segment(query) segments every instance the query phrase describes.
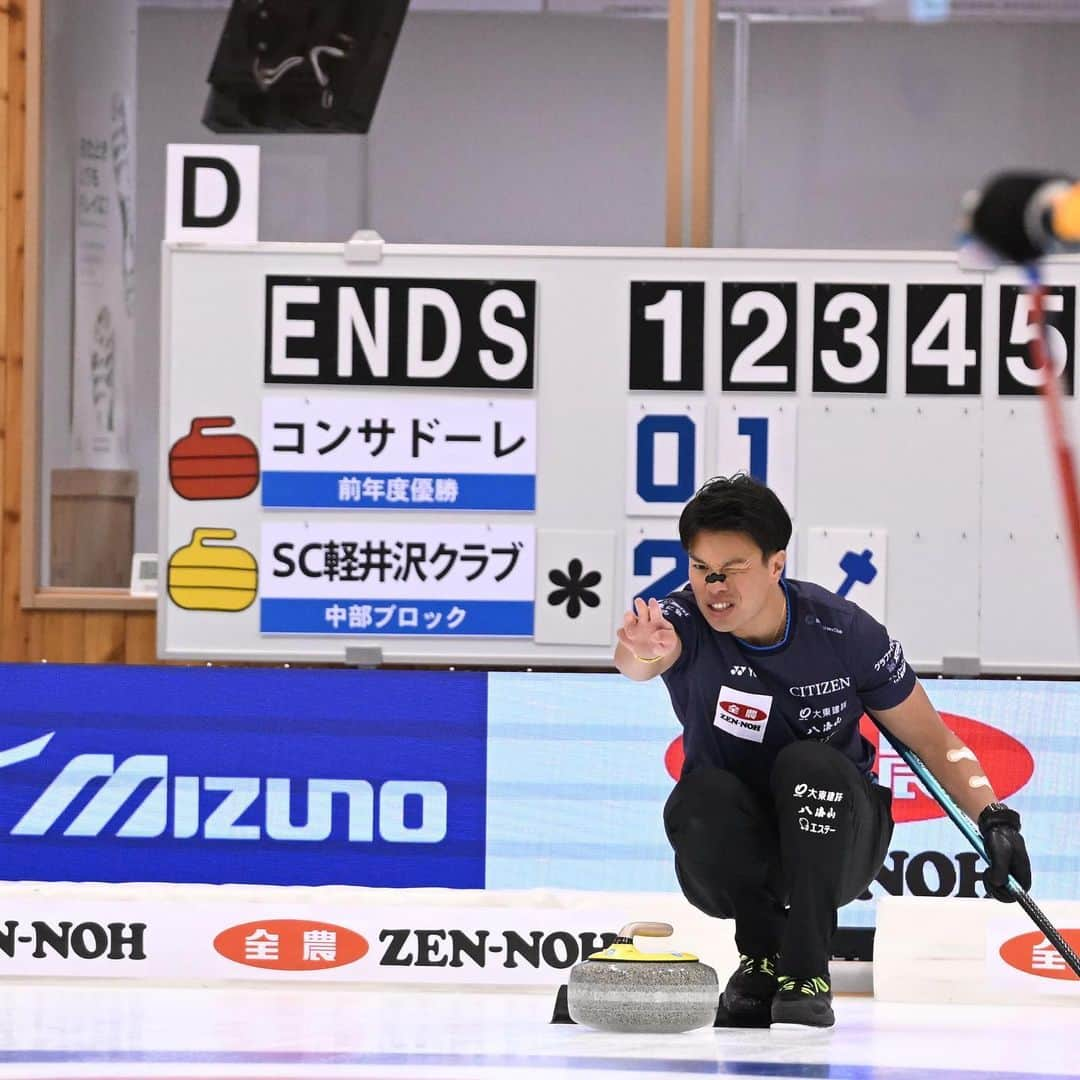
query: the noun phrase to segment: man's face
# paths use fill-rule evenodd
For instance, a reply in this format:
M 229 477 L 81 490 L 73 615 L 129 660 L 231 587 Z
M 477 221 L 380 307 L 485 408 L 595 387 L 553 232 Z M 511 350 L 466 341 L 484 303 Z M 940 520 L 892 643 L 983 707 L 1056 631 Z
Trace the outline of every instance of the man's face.
M 719 631 L 740 635 L 744 629 L 749 633 L 767 634 L 774 628 L 761 626 L 769 601 L 775 598 L 775 588 L 781 576 L 786 554 L 782 551 L 765 558 L 761 549 L 747 534 L 736 532 L 703 532 L 698 533 L 689 546 L 691 586 L 699 607 L 710 626 Z M 706 576 L 721 573 L 725 580 L 706 583 Z

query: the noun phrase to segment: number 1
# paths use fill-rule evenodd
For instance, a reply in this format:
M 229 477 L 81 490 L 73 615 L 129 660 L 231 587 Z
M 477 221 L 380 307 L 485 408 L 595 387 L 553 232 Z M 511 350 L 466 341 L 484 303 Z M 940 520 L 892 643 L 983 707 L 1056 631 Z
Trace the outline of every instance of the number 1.
M 759 417 L 738 417 L 738 434 L 750 438 L 750 459 L 749 470 L 751 477 L 763 484 L 767 484 L 768 460 L 768 419 Z
M 682 332 L 682 292 L 678 290 L 667 290 L 659 301 L 644 308 L 643 313 L 646 320 L 663 322 L 662 364 L 662 378 L 664 382 L 678 382 L 682 375 L 682 358 L 681 354 Z

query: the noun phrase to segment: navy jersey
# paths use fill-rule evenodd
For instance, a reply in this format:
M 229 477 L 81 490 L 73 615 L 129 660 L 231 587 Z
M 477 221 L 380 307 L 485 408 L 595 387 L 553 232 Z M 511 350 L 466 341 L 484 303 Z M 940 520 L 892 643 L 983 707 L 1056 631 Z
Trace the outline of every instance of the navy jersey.
M 875 750 L 859 733 L 859 720 L 865 709 L 886 709 L 902 703 L 913 690 L 917 678 L 905 660 L 900 643 L 890 638 L 885 628 L 855 604 L 807 581 L 781 580 L 789 605 L 784 638 L 772 646 L 756 646 L 709 626 L 688 586 L 661 600 L 659 608 L 678 634 L 683 648 L 678 661 L 663 674 L 675 712 L 684 729 L 685 775 L 702 764 L 728 769 L 764 795 L 775 758 L 786 745 L 797 740 L 812 739 L 825 742 L 847 756 L 866 777 L 870 775 Z

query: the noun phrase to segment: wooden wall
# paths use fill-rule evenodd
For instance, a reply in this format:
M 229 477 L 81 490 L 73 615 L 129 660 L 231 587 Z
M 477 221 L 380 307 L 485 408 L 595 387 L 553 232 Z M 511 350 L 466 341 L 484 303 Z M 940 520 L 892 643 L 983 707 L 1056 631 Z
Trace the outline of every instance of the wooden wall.
M 38 609 L 23 609 L 20 591 L 20 569 L 23 545 L 35 541 L 23 535 L 21 506 L 24 482 L 24 455 L 37 450 L 23 445 L 24 291 L 32 285 L 26 279 L 26 241 L 35 228 L 27 198 L 27 155 L 28 21 L 42 0 L 0 0 L 0 265 L 0 662 L 18 661 L 155 663 L 155 618 L 152 612 Z M 40 64 L 31 63 L 30 70 L 40 70 Z

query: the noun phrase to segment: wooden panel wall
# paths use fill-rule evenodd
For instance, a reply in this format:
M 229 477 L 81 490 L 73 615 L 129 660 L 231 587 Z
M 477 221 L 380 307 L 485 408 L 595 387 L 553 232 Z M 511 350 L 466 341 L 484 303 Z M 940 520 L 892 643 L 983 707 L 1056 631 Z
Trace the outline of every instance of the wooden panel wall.
M 23 455 L 31 450 L 23 446 L 24 291 L 34 285 L 26 280 L 26 241 L 37 229 L 27 192 L 27 151 L 28 31 L 31 17 L 37 16 L 42 0 L 0 0 L 0 662 L 18 661 L 155 663 L 155 618 L 152 612 L 129 612 L 22 609 L 20 591 L 20 563 L 23 544 L 35 541 L 22 533 Z M 40 63 L 31 63 L 29 70 L 40 71 Z

